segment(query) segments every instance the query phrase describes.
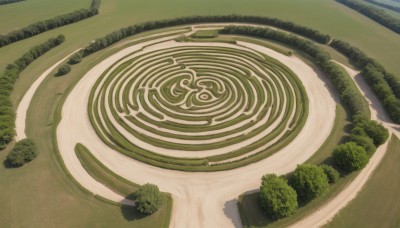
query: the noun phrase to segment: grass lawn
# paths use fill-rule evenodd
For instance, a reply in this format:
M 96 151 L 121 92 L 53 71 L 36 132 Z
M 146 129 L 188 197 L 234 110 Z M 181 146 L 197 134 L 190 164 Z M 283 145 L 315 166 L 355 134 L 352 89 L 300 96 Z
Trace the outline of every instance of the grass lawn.
M 12 99 L 15 106 L 35 79 L 50 66 L 67 54 L 96 38 L 125 26 L 148 20 L 189 15 L 226 14 L 237 13 L 267 16 L 290 20 L 313 28 L 350 42 L 381 62 L 390 71 L 398 73 L 400 69 L 398 62 L 398 54 L 400 50 L 400 36 L 352 10 L 331 0 L 304 0 L 300 1 L 286 0 L 205 0 L 201 1 L 191 0 L 152 1 L 138 0 L 133 1 L 121 0 L 102 0 L 101 14 L 77 23 L 53 30 L 13 44 L 0 49 L 0 73 L 4 70 L 5 66 L 19 57 L 33 46 L 59 34 L 66 34 L 66 42 L 47 53 L 28 67 L 21 75 L 16 84 Z M 86 59 L 66 76 L 57 78 L 51 77 L 46 79 L 36 94 L 28 115 L 27 135 L 34 139 L 41 153 L 36 160 L 19 169 L 10 169 L 0 166 L 0 206 L 0 227 L 120 227 L 131 226 L 130 222 L 125 218 L 118 207 L 104 203 L 84 193 L 65 174 L 58 161 L 51 141 L 54 112 L 65 90 L 80 78 L 83 72 L 87 71 L 98 57 L 107 53 L 102 51 Z M 0 34 L 36 21 L 88 6 L 90 1 L 28 0 L 24 2 L 0 6 Z M 0 152 L 0 161 L 4 160 L 10 148 Z
M 139 185 L 131 182 L 117 175 L 111 171 L 107 168 L 101 163 L 82 145 L 78 145 L 75 150 L 78 157 L 81 163 L 89 174 L 98 181 L 111 189 L 116 192 L 120 194 L 125 196 L 129 199 L 134 200 L 135 197 L 133 193 L 138 190 Z M 170 194 L 163 194 L 164 202 L 160 209 L 156 212 L 150 216 L 144 215 L 137 211 L 134 207 L 126 206 L 121 206 L 121 210 L 125 218 L 130 218 L 128 219 L 133 221 L 129 224 L 132 226 L 139 227 L 165 227 L 165 228 L 169 226 L 172 203 L 172 199 Z
M 327 224 L 324 228 L 330 228 L 361 227 L 365 228 L 374 227 L 388 228 L 395 227 L 400 227 L 400 180 L 397 175 L 400 175 L 400 141 L 397 137 L 392 136 L 387 152 L 381 163 L 372 175 L 361 192 L 359 194 L 348 206 L 340 211 L 338 215 L 335 216 L 331 223 Z
M 28 0 L 24 1 L 0 6 L 0 34 L 5 34 L 13 30 L 21 27 L 26 26 L 35 22 L 52 18 L 59 15 L 68 13 L 84 8 L 89 8 L 91 0 L 67 0 L 69 1 L 61 0 Z

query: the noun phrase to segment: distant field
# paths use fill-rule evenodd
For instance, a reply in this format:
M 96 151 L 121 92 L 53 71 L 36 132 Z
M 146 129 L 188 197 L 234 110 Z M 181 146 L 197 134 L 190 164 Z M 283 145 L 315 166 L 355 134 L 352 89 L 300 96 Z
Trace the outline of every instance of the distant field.
M 21 2 L 10 4 L 0 6 L 0 34 L 4 34 L 17 28 L 22 27 L 27 25 L 38 21 L 47 19 L 63 14 L 67 13 L 83 8 L 88 8 L 91 0 L 70 0 L 66 1 L 60 0 L 27 0 Z
M 400 174 L 400 141 L 397 137 L 393 136 L 389 145 L 387 153 L 379 166 L 369 180 L 364 188 L 355 199 L 334 218 L 332 222 L 325 226 L 325 228 L 344 228 L 359 227 L 368 228 L 379 227 L 383 228 L 400 227 L 400 193 L 400 180 L 398 177 Z

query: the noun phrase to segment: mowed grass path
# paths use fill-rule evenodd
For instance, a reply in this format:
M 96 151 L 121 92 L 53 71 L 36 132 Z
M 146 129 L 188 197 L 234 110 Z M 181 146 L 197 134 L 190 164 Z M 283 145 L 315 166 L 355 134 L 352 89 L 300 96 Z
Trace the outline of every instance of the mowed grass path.
M 0 34 L 4 34 L 9 32 L 15 29 L 25 26 L 38 21 L 43 20 L 49 19 L 59 15 L 71 12 L 83 8 L 88 8 L 90 4 L 90 0 L 67 0 L 69 1 L 61 0 L 27 0 L 21 2 L 10 4 L 0 6 Z
M 338 215 L 334 217 L 332 222 L 325 226 L 325 228 L 344 228 L 359 227 L 368 228 L 379 227 L 383 228 L 400 227 L 400 193 L 400 179 L 398 178 L 400 174 L 400 141 L 397 137 L 393 136 L 389 145 L 387 153 L 382 162 L 370 178 L 363 190 L 359 194 L 347 207 L 340 211 Z
M 399 73 L 398 54 L 400 50 L 400 36 L 365 17 L 331 0 L 305 0 L 301 1 L 285 0 L 205 0 L 201 1 L 193 0 L 150 1 L 102 0 L 101 12 L 98 16 L 35 36 L 0 49 L 0 71 L 2 72 L 7 64 L 14 61 L 33 46 L 61 33 L 66 35 L 66 42 L 43 56 L 28 67 L 17 82 L 13 96 L 15 107 L 32 82 L 45 70 L 64 56 L 96 38 L 104 35 L 121 27 L 148 20 L 199 14 L 203 15 L 240 13 L 276 17 L 293 21 L 314 28 L 350 42 L 381 62 L 391 71 Z M 122 216 L 119 207 L 106 204 L 88 196 L 73 184 L 63 172 L 56 158 L 55 151 L 51 142 L 51 132 L 54 112 L 62 94 L 73 83 L 81 77 L 83 72 L 91 67 L 90 63 L 101 54 L 105 54 L 104 50 L 81 63 L 67 76 L 60 78 L 49 77 L 39 89 L 29 110 L 27 130 L 28 136 L 33 137 L 37 143 L 41 154 L 35 161 L 19 169 L 7 169 L 0 165 L 0 205 L 0 227 L 123 227 L 132 225 Z M 8 27 L 8 23 L 0 22 L 0 31 L 6 31 L 35 22 L 36 15 L 30 11 L 14 12 L 10 7 L 40 0 L 30 0 L 25 3 L 11 4 L 0 9 L 9 9 L 10 15 L 6 20 L 26 20 L 20 24 Z M 41 0 L 47 12 L 51 3 L 59 7 L 61 0 Z M 78 3 L 76 9 L 86 7 L 89 2 L 72 0 L 67 4 Z M 4 161 L 9 149 L 0 152 L 0 161 Z M 54 7 L 66 14 L 74 9 Z

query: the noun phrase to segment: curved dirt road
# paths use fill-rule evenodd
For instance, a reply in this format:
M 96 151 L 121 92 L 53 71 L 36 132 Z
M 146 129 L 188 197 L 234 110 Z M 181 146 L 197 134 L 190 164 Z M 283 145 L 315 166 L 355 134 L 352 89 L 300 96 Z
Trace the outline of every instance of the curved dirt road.
M 93 179 L 82 167 L 75 155 L 74 150 L 76 143 L 82 143 L 106 166 L 117 174 L 138 184 L 143 184 L 148 182 L 157 184 L 161 190 L 172 194 L 174 201 L 173 215 L 171 221 L 171 227 L 224 227 L 241 226 L 240 219 L 236 205 L 236 197 L 246 191 L 258 188 L 261 176 L 267 173 L 283 174 L 294 170 L 297 165 L 307 160 L 323 143 L 329 134 L 333 126 L 335 111 L 335 102 L 332 96 L 327 90 L 326 85 L 315 71 L 296 57 L 288 57 L 264 47 L 247 43 L 241 43 L 266 54 L 284 63 L 297 74 L 306 89 L 309 100 L 309 115 L 305 125 L 300 133 L 290 144 L 280 151 L 266 159 L 251 165 L 233 170 L 213 173 L 189 173 L 162 169 L 144 164 L 124 156 L 118 152 L 112 150 L 100 140 L 92 127 L 87 115 L 88 99 L 91 89 L 100 74 L 115 62 L 127 54 L 153 42 L 161 42 L 172 38 L 166 37 L 127 48 L 109 57 L 93 68 L 85 75 L 70 93 L 62 109 L 62 120 L 57 129 L 57 136 L 60 152 L 68 169 L 77 181 L 88 190 L 108 199 L 119 200 L 117 196 L 97 185 Z

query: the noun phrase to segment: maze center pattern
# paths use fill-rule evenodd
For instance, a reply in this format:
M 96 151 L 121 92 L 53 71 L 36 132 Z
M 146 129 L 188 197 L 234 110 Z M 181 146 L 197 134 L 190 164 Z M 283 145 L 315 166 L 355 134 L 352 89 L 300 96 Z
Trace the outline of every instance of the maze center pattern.
M 297 126 L 304 111 L 303 96 L 293 73 L 282 64 L 256 51 L 233 44 L 192 44 L 170 41 L 168 47 L 159 44 L 133 53 L 116 63 L 101 76 L 92 91 L 89 112 L 94 117 L 92 123 L 100 136 L 111 144 L 133 152 L 140 150 L 163 155 L 174 156 L 175 151 L 186 152 L 188 157 L 201 157 L 204 151 L 213 152 L 217 155 L 235 152 L 242 155 L 259 152 L 278 142 Z

